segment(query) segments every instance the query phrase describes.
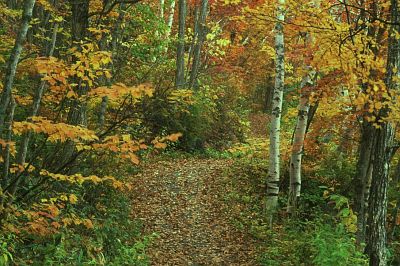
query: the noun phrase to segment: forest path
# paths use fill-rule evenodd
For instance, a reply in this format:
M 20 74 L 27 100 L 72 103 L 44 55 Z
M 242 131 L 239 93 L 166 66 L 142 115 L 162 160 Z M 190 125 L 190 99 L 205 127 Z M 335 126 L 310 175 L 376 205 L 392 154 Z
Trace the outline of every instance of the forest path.
M 157 232 L 160 237 L 154 240 L 148 250 L 148 254 L 152 265 L 256 265 L 256 252 L 251 238 L 233 226 L 231 222 L 230 209 L 223 197 L 229 193 L 224 185 L 225 172 L 233 162 L 229 160 L 203 159 L 174 159 L 176 160 L 160 161 L 147 165 L 134 181 L 133 202 L 133 210 L 132 215 L 134 219 L 139 219 L 143 221 L 145 233 Z

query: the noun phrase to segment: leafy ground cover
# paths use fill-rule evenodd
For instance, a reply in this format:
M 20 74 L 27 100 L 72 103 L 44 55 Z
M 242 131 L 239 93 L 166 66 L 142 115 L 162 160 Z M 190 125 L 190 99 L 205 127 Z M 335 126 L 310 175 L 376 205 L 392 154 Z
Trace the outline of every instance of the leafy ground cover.
M 133 218 L 142 220 L 145 234 L 156 232 L 158 236 L 149 247 L 148 256 L 153 265 L 255 265 L 257 257 L 256 245 L 249 233 L 241 230 L 232 223 L 233 213 L 239 210 L 238 206 L 229 205 L 224 199 L 225 195 L 229 193 L 226 186 L 227 171 L 232 165 L 234 161 L 227 159 L 208 159 L 190 158 L 188 159 L 168 159 L 148 167 L 144 167 L 142 172 L 134 178 L 135 187 L 132 192 L 133 209 L 132 214 Z

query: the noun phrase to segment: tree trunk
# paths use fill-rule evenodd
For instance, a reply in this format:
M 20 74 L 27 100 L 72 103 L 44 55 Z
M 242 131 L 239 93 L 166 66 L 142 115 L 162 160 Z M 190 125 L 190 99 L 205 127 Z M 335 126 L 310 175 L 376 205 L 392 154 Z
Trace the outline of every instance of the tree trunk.
M 167 24 L 166 39 L 168 39 L 170 35 L 172 28 L 175 11 L 176 0 L 172 0 L 170 5 L 170 9 L 168 19 Z
M 206 21 L 208 10 L 208 0 L 202 0 L 200 13 L 199 24 L 197 28 L 198 32 L 196 35 L 196 31 L 195 33 L 195 37 L 197 35 L 197 40 L 196 44 L 194 48 L 194 54 L 192 67 L 190 77 L 189 84 L 190 88 L 194 88 L 196 83 L 197 78 L 200 65 L 201 57 L 201 52 L 204 40 L 205 40 L 206 34 Z
M 298 201 L 300 196 L 301 190 L 301 166 L 303 151 L 305 137 L 306 133 L 308 114 L 310 108 L 309 99 L 309 93 L 306 91 L 302 91 L 300 98 L 300 101 L 298 109 L 299 110 L 297 120 L 292 148 L 290 163 L 290 171 L 289 169 L 290 179 L 289 194 L 287 211 L 291 214 L 295 214 L 297 210 Z M 308 74 L 301 83 L 301 88 L 304 90 L 304 87 L 313 82 Z
M 369 197 L 368 212 L 366 231 L 366 252 L 370 258 L 370 266 L 386 266 L 387 264 L 386 244 L 387 240 L 386 227 L 387 205 L 388 199 L 387 195 L 389 180 L 389 167 L 391 155 L 390 147 L 393 143 L 394 133 L 393 127 L 388 123 L 384 123 L 380 129 L 375 129 L 376 139 L 373 151 L 374 155 L 372 175 L 373 175 Z
M 71 31 L 72 41 L 78 42 L 82 40 L 86 37 L 89 24 L 89 1 L 87 0 L 73 0 L 69 2 L 71 2 L 72 21 L 72 29 Z
M 10 102 L 9 105 L 9 112 L 7 122 L 5 123 L 7 128 L 6 129 L 6 140 L 8 144 L 6 144 L 6 146 L 4 150 L 3 157 L 4 162 L 3 163 L 3 173 L 2 180 L 3 186 L 4 188 L 7 184 L 9 176 L 10 158 L 10 143 L 12 139 L 12 126 L 14 118 L 14 114 L 16 105 L 14 98 L 11 96 Z
M 368 204 L 368 212 L 366 232 L 366 253 L 370 256 L 370 266 L 387 266 L 387 249 L 386 251 L 387 237 L 386 227 L 389 179 L 389 168 L 393 153 L 393 148 L 395 131 L 392 125 L 388 122 L 379 123 L 379 128 L 374 128 L 375 140 L 373 148 L 372 176 L 370 193 Z M 389 33 L 388 44 L 388 51 L 386 73 L 386 86 L 388 93 L 394 89 L 398 89 L 398 85 L 394 82 L 394 77 L 399 75 L 400 59 L 400 40 L 395 39 L 394 32 L 400 30 L 400 24 L 399 5 L 398 0 L 391 0 L 391 22 L 393 23 Z M 385 108 L 380 110 L 379 116 L 383 118 L 387 116 L 390 110 Z M 396 73 L 393 72 L 396 68 Z
M 164 12 L 165 4 L 165 0 L 160 0 L 160 8 L 159 13 L 160 19 L 164 21 Z
M 29 26 L 30 21 L 32 16 L 32 11 L 36 0 L 25 0 L 24 3 L 22 18 L 21 26 L 20 26 L 16 40 L 7 64 L 7 68 L 5 74 L 5 79 L 3 83 L 4 86 L 0 101 L 0 134 L 1 134 L 4 123 L 7 108 L 9 104 L 11 97 L 11 92 L 13 84 L 18 63 Z
M 183 88 L 185 85 L 185 70 L 184 72 L 185 66 L 184 60 L 185 54 L 185 38 L 186 4 L 186 0 L 179 0 L 179 22 L 178 43 L 177 49 L 176 64 L 176 75 L 175 86 L 178 88 Z
M 89 19 L 89 0 L 73 0 L 71 3 L 71 16 L 72 28 L 71 26 L 72 46 L 78 44 L 78 49 L 80 49 L 79 43 L 84 40 L 88 33 Z M 74 99 L 69 102 L 69 110 L 67 118 L 68 124 L 74 125 L 87 126 L 87 103 L 83 96 L 87 94 L 89 90 L 88 84 L 78 77 L 75 77 L 75 83 L 77 83 L 76 93 L 77 93 L 80 99 Z M 75 144 L 71 141 L 67 141 L 63 146 L 58 158 L 56 168 L 67 163 L 74 154 Z
M 18 165 L 24 166 L 26 159 L 28 147 L 30 140 L 31 134 L 32 133 L 28 132 L 23 134 L 21 142 L 19 148 L 16 160 Z M 41 81 L 41 82 L 35 93 L 33 104 L 32 108 L 31 117 L 37 116 L 46 84 L 46 81 Z M 55 23 L 53 28 L 52 35 L 49 48 L 48 57 L 52 56 L 54 51 L 57 37 L 58 27 L 58 23 Z M 18 175 L 17 179 L 12 185 L 10 190 L 11 195 L 14 195 L 18 187 L 20 181 L 21 175 Z
M 73 0 L 71 4 L 72 18 L 72 29 L 71 33 L 73 41 L 78 42 L 82 41 L 86 37 L 89 24 L 89 1 Z M 72 100 L 70 111 L 68 115 L 68 123 L 75 125 L 86 125 L 87 120 L 86 115 L 86 102 L 79 100 Z M 77 92 L 79 96 L 85 95 L 89 91 L 86 83 L 79 79 Z
M 266 204 L 265 209 L 270 225 L 272 225 L 272 220 L 277 208 L 278 201 L 280 174 L 280 134 L 281 114 L 283 101 L 284 81 L 285 72 L 284 41 L 283 23 L 285 16 L 284 5 L 285 7 L 285 0 L 278 0 L 277 21 L 275 29 L 276 69 L 275 86 L 272 104 L 272 112 L 270 131 L 269 167 L 267 179 L 266 196 Z
M 360 244 L 365 243 L 366 225 L 366 212 L 368 204 L 369 185 L 369 181 L 372 174 L 372 153 L 374 142 L 375 142 L 373 125 L 365 121 L 363 122 L 361 136 L 361 141 L 359 149 L 359 157 L 356 170 L 356 175 L 354 184 L 355 194 L 355 210 L 357 213 L 357 223 L 358 227 L 357 234 L 357 243 Z

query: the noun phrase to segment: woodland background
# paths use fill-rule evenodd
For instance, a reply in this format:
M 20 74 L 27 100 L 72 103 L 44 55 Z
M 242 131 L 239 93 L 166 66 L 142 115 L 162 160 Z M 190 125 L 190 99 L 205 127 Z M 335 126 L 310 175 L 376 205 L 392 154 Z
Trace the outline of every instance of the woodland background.
M 162 230 L 148 230 L 146 212 L 164 207 L 150 199 L 164 196 L 162 189 L 183 191 L 184 205 L 193 201 L 193 211 L 201 222 L 194 230 L 210 237 L 218 233 L 199 217 L 210 212 L 216 214 L 220 226 L 243 237 L 222 237 L 221 247 L 235 242 L 250 249 L 228 259 L 229 250 L 219 252 L 222 257 L 212 259 L 196 253 L 199 265 L 378 265 L 400 265 L 399 223 L 400 191 L 399 123 L 400 111 L 400 3 L 396 0 L 161 0 L 157 1 L 139 0 L 1 0 L 0 5 L 0 171 L 0 265 L 149 265 L 163 259 L 165 265 L 187 265 L 186 257 L 171 246 L 165 257 L 155 252 L 158 241 L 165 240 Z M 194 188 L 203 191 L 204 208 L 191 194 Z M 206 244 L 210 250 L 215 247 L 200 237 Z M 181 175 L 182 181 L 170 181 Z

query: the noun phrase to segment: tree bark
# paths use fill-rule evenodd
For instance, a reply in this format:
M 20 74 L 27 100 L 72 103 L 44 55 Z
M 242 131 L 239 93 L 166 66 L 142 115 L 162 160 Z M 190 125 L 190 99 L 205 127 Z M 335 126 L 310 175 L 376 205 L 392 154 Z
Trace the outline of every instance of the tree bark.
M 172 0 L 170 5 L 170 9 L 167 23 L 167 27 L 166 36 L 165 34 L 166 39 L 168 39 L 170 35 L 172 28 L 175 11 L 176 0 Z
M 361 137 L 361 141 L 359 149 L 359 158 L 357 163 L 356 174 L 354 185 L 355 193 L 355 210 L 357 213 L 357 223 L 358 227 L 357 234 L 357 244 L 365 243 L 366 225 L 366 213 L 368 204 L 369 186 L 370 180 L 372 176 L 372 169 L 373 147 L 375 140 L 375 136 L 372 124 L 371 126 L 367 121 L 364 121 L 362 125 Z
M 194 54 L 192 67 L 190 77 L 189 84 L 190 88 L 194 88 L 196 83 L 201 59 L 201 52 L 202 48 L 206 35 L 206 21 L 208 10 L 208 0 L 202 0 L 200 13 L 199 24 L 197 28 L 198 32 L 196 35 L 196 31 L 195 33 L 195 37 L 197 35 L 197 41 L 195 46 L 194 47 Z
M 298 202 L 301 192 L 301 166 L 303 151 L 305 137 L 306 133 L 307 125 L 308 113 L 310 108 L 309 99 L 309 94 L 307 91 L 303 91 L 300 97 L 300 101 L 298 109 L 299 110 L 297 120 L 292 148 L 290 163 L 290 171 L 289 169 L 290 181 L 288 203 L 287 211 L 291 214 L 295 214 L 297 210 Z M 302 91 L 308 84 L 312 85 L 312 80 L 308 74 L 301 83 Z
M 14 114 L 16 105 L 14 98 L 11 96 L 10 102 L 9 105 L 9 112 L 7 122 L 5 123 L 7 128 L 6 129 L 6 142 L 10 143 L 12 139 L 12 126 L 14 118 Z M 3 157 L 4 162 L 3 163 L 3 169 L 2 184 L 4 188 L 7 184 L 9 176 L 10 160 L 10 144 L 7 144 L 4 150 Z
M 284 40 L 283 24 L 285 17 L 285 13 L 284 8 L 285 4 L 285 0 L 278 0 L 277 21 L 275 30 L 276 70 L 274 94 L 272 104 L 272 113 L 270 129 L 269 170 L 268 171 L 266 193 L 266 204 L 265 209 L 270 225 L 272 225 L 272 220 L 277 208 L 278 201 L 280 174 L 280 135 L 281 115 L 283 100 L 285 69 Z
M 378 128 L 374 128 L 375 136 L 375 142 L 373 148 L 373 152 L 374 156 L 372 164 L 372 175 L 371 186 L 368 204 L 368 212 L 366 232 L 366 253 L 370 256 L 370 266 L 387 266 L 387 234 L 386 229 L 387 209 L 388 197 L 389 175 L 389 168 L 393 153 L 394 137 L 395 131 L 391 123 L 387 122 L 382 122 Z M 399 75 L 400 59 L 400 40 L 396 39 L 393 33 L 400 30 L 400 24 L 399 5 L 398 0 L 391 0 L 391 18 L 392 26 L 389 33 L 388 44 L 388 51 L 386 73 L 386 87 L 388 92 L 394 89 L 398 89 L 398 85 L 394 81 L 394 77 Z M 379 113 L 379 117 L 386 117 L 390 111 L 388 108 L 382 108 Z M 393 70 L 396 69 L 396 74 Z
M 32 133 L 28 132 L 23 134 L 21 142 L 18 150 L 17 159 L 16 157 L 17 164 L 22 166 L 25 164 L 27 153 L 28 147 L 30 140 L 31 134 Z M 38 114 L 43 94 L 45 89 L 46 83 L 45 81 L 41 81 L 41 82 L 35 93 L 31 114 L 31 117 L 36 116 Z M 49 48 L 48 57 L 52 56 L 54 51 L 57 38 L 58 27 L 58 23 L 55 23 L 53 28 L 52 35 Z M 14 195 L 18 187 L 22 175 L 18 175 L 18 179 L 14 182 L 10 189 L 10 195 Z
M 387 264 L 386 244 L 387 240 L 386 227 L 387 205 L 388 199 L 387 195 L 389 180 L 389 169 L 391 154 L 390 148 L 393 143 L 394 135 L 393 127 L 388 123 L 384 123 L 380 129 L 375 129 L 376 139 L 374 147 L 374 153 L 373 168 L 372 172 L 373 176 L 371 186 L 369 198 L 367 223 L 366 230 L 366 251 L 370 258 L 370 266 L 386 266 Z
M 4 124 L 4 120 L 6 115 L 6 111 L 12 96 L 11 90 L 13 85 L 17 67 L 18 63 L 26 37 L 28 31 L 29 25 L 32 15 L 33 8 L 35 4 L 35 0 L 25 0 L 23 9 L 22 20 L 15 43 L 10 56 L 7 64 L 7 68 L 5 74 L 5 79 L 3 83 L 4 86 L 0 100 L 0 135 Z
M 178 88 L 183 88 L 185 85 L 185 65 L 184 61 L 185 53 L 185 44 L 186 10 L 186 0 L 179 0 L 179 21 L 178 44 L 177 48 L 176 65 L 176 75 L 175 86 Z

